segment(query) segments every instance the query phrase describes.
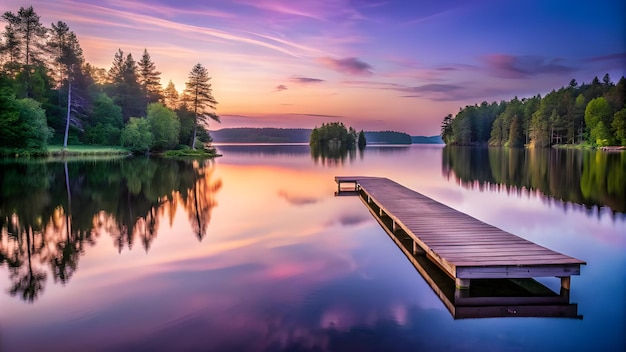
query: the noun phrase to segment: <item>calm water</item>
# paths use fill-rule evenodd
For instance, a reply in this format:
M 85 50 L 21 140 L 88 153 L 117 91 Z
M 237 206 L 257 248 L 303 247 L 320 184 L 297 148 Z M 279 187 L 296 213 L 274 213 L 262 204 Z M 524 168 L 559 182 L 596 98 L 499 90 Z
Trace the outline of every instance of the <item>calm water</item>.
M 626 155 L 575 151 L 514 151 L 420 146 L 400 147 L 372 147 L 346 155 L 311 154 L 307 146 L 264 146 L 220 146 L 223 157 L 208 163 L 137 158 L 120 160 L 2 163 L 0 173 L 0 351 L 284 351 L 626 351 L 626 175 Z M 570 298 L 582 319 L 523 317 L 457 319 L 356 197 L 335 197 L 334 175 L 367 175 L 387 177 L 481 220 L 542 245 L 586 261 L 580 276 L 573 276 Z M 539 281 L 558 292 L 559 280 L 547 277 Z

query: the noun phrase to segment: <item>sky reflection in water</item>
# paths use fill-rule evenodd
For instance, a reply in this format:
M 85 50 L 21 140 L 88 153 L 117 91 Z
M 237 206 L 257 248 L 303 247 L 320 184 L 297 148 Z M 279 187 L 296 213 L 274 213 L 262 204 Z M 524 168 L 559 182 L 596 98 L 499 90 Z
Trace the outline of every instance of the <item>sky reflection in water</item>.
M 115 236 L 103 230 L 81 256 L 76 271 L 67 284 L 54 283 L 51 273 L 39 298 L 30 305 L 6 293 L 0 294 L 0 350 L 5 351 L 56 350 L 285 350 L 486 350 L 623 350 L 626 345 L 623 333 L 626 329 L 626 279 L 614 269 L 626 267 L 626 222 L 623 216 L 602 210 L 589 215 L 585 208 L 547 200 L 541 193 L 484 191 L 456 184 L 454 178 L 442 177 L 442 147 L 368 147 L 364 154 L 340 161 L 314 161 L 305 145 L 261 148 L 221 146 L 224 156 L 208 167 L 211 208 L 205 235 L 197 236 L 198 226 L 187 206 L 172 207 L 172 200 L 156 202 L 159 227 L 147 251 L 139 241 L 120 250 Z M 493 225 L 550 248 L 587 261 L 580 276 L 572 278 L 571 302 L 578 303 L 583 320 L 548 318 L 501 318 L 453 320 L 446 308 L 356 197 L 334 197 L 333 175 L 358 175 L 385 176 Z M 4 290 L 12 285 L 6 265 L 0 267 L 0 286 Z M 547 278 L 545 284 L 558 287 L 557 279 Z M 188 191 L 186 182 L 179 182 L 181 195 Z M 47 271 L 47 264 L 35 263 Z

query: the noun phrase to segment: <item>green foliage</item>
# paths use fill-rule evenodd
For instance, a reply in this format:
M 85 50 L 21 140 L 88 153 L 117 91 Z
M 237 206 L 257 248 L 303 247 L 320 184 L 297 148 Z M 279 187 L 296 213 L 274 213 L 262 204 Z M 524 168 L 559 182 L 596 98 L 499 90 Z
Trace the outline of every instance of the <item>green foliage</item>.
M 361 149 L 365 148 L 365 147 L 367 143 L 364 131 L 362 130 L 361 130 L 358 135 L 358 147 Z
M 46 123 L 46 117 L 45 112 L 41 107 L 39 103 L 32 99 L 28 98 L 17 100 L 8 90 L 4 89 L 0 91 L 0 148 L 5 149 L 13 149 L 17 151 L 22 149 L 31 152 L 45 152 L 48 140 L 53 135 Z
M 221 123 L 219 116 L 212 111 L 216 108 L 217 102 L 213 96 L 208 70 L 199 63 L 193 67 L 188 76 L 185 92 L 188 98 L 188 102 L 194 114 L 194 121 L 191 148 L 195 149 L 198 126 L 201 125 L 208 127 L 208 118 Z
M 95 125 L 86 128 L 85 135 L 85 141 L 90 144 L 99 145 L 120 145 L 120 135 L 123 123 L 121 108 L 114 103 L 112 99 L 108 97 L 105 93 L 99 93 L 94 100 L 93 109 L 89 120 Z
M 312 145 L 326 147 L 335 147 L 352 148 L 355 144 L 357 138 L 356 131 L 351 126 L 348 131 L 342 122 L 332 122 L 332 123 L 324 124 L 324 122 L 320 128 L 314 128 L 311 133 L 309 144 Z
M 93 103 L 93 109 L 91 115 L 92 121 L 96 121 L 106 125 L 107 124 L 117 128 L 123 128 L 123 122 L 122 111 L 120 107 L 114 103 L 114 102 L 109 96 L 104 93 L 101 93 L 96 96 Z
M 608 146 L 612 140 L 612 135 L 608 128 L 612 123 L 611 119 L 612 115 L 611 108 L 607 100 L 603 97 L 599 97 L 590 101 L 586 106 L 584 118 L 590 133 L 590 140 L 592 144 L 599 146 Z
M 443 119 L 441 135 L 446 144 L 461 145 L 484 144 L 486 127 L 489 134 L 488 145 L 517 147 L 526 144 L 539 147 L 546 147 L 554 145 L 581 143 L 586 140 L 591 145 L 606 145 L 622 139 L 618 137 L 619 121 L 613 126 L 613 115 L 626 106 L 626 78 L 622 77 L 617 84 L 611 83 L 609 75 L 605 75 L 602 84 L 596 76 L 591 83 L 580 85 L 573 79 L 567 87 L 552 91 L 542 98 L 538 95 L 531 98 L 516 99 L 506 102 L 469 106 L 463 107 L 453 119 L 450 114 Z M 604 126 L 597 126 L 601 120 Z
M 152 103 L 148 105 L 147 114 L 147 118 L 150 123 L 152 133 L 154 137 L 152 148 L 156 150 L 164 150 L 173 148 L 178 144 L 180 128 L 180 123 L 175 112 L 171 110 L 159 103 Z
M 113 126 L 110 124 L 103 124 L 99 122 L 94 126 L 92 126 L 87 129 L 84 136 L 85 141 L 89 144 L 96 145 L 119 145 L 120 139 L 121 129 Z
M 128 148 L 134 153 L 149 152 L 154 140 L 154 137 L 151 131 L 151 127 L 148 119 L 131 117 L 129 121 L 122 131 L 121 134 L 121 145 Z
M 612 127 L 615 132 L 615 136 L 622 146 L 626 146 L 626 108 L 625 108 L 615 113 L 612 124 Z

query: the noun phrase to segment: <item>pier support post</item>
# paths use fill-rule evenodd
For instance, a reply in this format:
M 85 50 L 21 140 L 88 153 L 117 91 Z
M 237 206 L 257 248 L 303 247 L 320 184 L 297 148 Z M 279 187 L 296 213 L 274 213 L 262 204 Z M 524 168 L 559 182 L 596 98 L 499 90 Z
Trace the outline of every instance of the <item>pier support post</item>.
M 455 285 L 457 289 L 465 290 L 470 288 L 470 279 L 455 278 Z
M 470 296 L 470 294 L 469 289 L 460 289 L 457 287 L 456 289 L 455 287 L 454 295 L 455 303 L 459 303 L 459 300 L 465 298 L 469 298 Z
M 382 218 L 384 214 L 383 210 L 381 209 L 383 208 L 379 208 L 379 216 Z
M 392 232 L 394 232 L 395 233 L 397 229 L 397 226 L 395 220 L 392 220 Z
M 563 289 L 570 290 L 571 281 L 571 277 L 569 276 L 565 276 L 567 277 L 560 277 L 561 281 L 561 288 Z
M 425 254 L 425 251 L 416 243 L 418 242 L 413 241 L 413 255 L 421 255 Z
M 561 281 L 560 296 L 569 301 L 570 291 L 571 278 L 572 277 L 569 276 L 565 277 L 560 277 Z

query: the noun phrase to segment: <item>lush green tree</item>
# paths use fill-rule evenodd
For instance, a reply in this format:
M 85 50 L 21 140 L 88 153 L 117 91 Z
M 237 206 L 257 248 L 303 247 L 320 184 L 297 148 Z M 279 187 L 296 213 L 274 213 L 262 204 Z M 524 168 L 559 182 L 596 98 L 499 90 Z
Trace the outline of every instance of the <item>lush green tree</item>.
M 152 132 L 154 139 L 152 147 L 153 149 L 160 150 L 172 149 L 178 144 L 180 128 L 180 123 L 175 112 L 159 103 L 152 103 L 148 105 L 147 114 L 147 118 L 150 123 Z
M 145 48 L 141 59 L 138 63 L 138 79 L 145 97 L 146 103 L 149 104 L 159 101 L 163 97 L 160 81 L 161 72 L 158 72 L 155 65 L 146 49 Z
M 4 89 L 0 91 L 0 134 L 0 148 L 19 150 L 23 149 L 28 151 L 39 152 L 43 152 L 46 150 L 48 141 L 51 136 L 51 133 L 47 126 L 45 112 L 41 107 L 39 103 L 30 98 L 16 99 L 10 91 Z
M 213 112 L 217 103 L 212 94 L 212 90 L 208 70 L 199 63 L 192 68 L 189 74 L 185 92 L 187 94 L 189 103 L 194 113 L 194 126 L 191 144 L 191 148 L 195 149 L 196 140 L 198 127 L 200 124 L 208 126 L 208 119 L 220 122 L 219 116 Z
M 13 93 L 10 89 L 4 88 L 0 90 L 0 148 L 15 148 L 21 146 L 21 135 L 20 116 L 17 103 Z
M 615 136 L 622 146 L 626 146 L 626 108 L 625 108 L 615 113 L 613 118 L 612 127 L 615 132 Z
M 590 134 L 591 142 L 600 146 L 607 145 L 611 142 L 611 136 L 608 127 L 611 126 L 612 120 L 612 114 L 610 105 L 604 97 L 599 97 L 590 101 L 586 106 L 584 119 Z
M 131 117 L 129 121 L 121 132 L 121 145 L 128 148 L 134 153 L 149 152 L 154 140 L 154 137 L 151 131 L 151 127 L 149 122 L 147 119 L 141 118 Z
M 90 125 L 85 132 L 85 141 L 90 144 L 105 145 L 119 145 L 121 130 L 123 126 L 123 120 L 121 108 L 114 103 L 113 100 L 104 93 L 99 93 L 93 101 L 93 108 L 90 114 Z

